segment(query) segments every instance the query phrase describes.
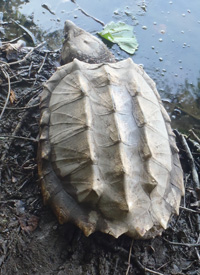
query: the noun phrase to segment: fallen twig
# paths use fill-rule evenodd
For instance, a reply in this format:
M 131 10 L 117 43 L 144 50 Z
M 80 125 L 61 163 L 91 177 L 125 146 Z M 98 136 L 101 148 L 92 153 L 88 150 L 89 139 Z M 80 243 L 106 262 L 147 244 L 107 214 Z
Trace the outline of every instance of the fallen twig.
M 182 113 L 186 114 L 192 118 L 193 118 L 199 122 L 200 120 L 199 116 L 194 114 L 195 113 L 189 112 L 185 109 L 183 108 L 179 105 L 177 106 L 176 106 Z
M 198 174 L 195 165 L 194 159 L 187 142 L 184 136 L 177 131 L 175 131 L 175 134 L 178 136 L 181 143 L 188 159 L 189 163 L 192 173 L 192 177 L 194 182 L 196 186 L 196 189 L 200 189 L 200 184 Z M 200 215 L 197 215 L 196 218 L 196 223 L 198 232 L 200 232 Z
M 170 261 L 169 261 L 167 262 L 166 262 L 158 268 L 156 269 L 159 270 L 161 269 L 170 263 Z
M 197 257 L 200 263 L 200 254 L 196 246 L 195 248 L 195 252 L 196 250 Z
M 23 136 L 18 136 L 10 135 L 12 136 L 6 135 L 2 136 L 0 136 L 0 140 L 11 139 L 22 139 L 28 141 L 37 142 L 37 140 L 32 138 L 22 137 Z
M 180 206 L 180 209 L 186 210 L 186 211 L 198 214 L 200 213 L 200 211 L 198 211 L 185 207 Z
M 2 45 L 4 45 L 15 42 L 22 38 L 23 36 L 24 38 L 24 34 L 22 35 L 20 35 L 20 36 L 9 41 L 3 42 L 2 41 Z
M 29 79 L 31 75 L 31 71 L 33 66 L 33 61 L 31 61 L 28 71 L 28 75 Z
M 168 243 L 174 245 L 180 246 L 193 247 L 200 247 L 200 243 L 198 243 L 198 242 L 194 244 L 188 243 L 184 243 L 172 242 L 164 238 L 163 239 Z
M 25 27 L 20 24 L 16 21 L 12 19 L 11 18 L 12 22 L 13 22 L 17 25 L 24 31 L 25 31 L 27 35 L 30 39 L 28 40 L 32 39 L 31 40 L 35 46 L 36 43 L 36 40 L 34 36 L 31 32 L 32 31 L 30 31 Z
M 133 240 L 132 240 L 129 252 L 128 263 L 128 267 L 126 273 L 126 275 L 128 275 L 131 265 L 130 263 L 131 259 L 132 250 L 133 244 Z
M 1 67 L 14 65 L 19 64 L 27 60 L 28 57 L 32 54 L 34 50 L 38 49 L 46 44 L 45 40 L 44 42 L 40 43 L 40 44 L 33 48 L 27 53 L 23 59 L 9 63 L 3 63 L 1 66 Z
M 6 107 L 7 110 L 11 110 L 15 111 L 16 109 L 16 111 L 21 110 L 26 110 L 27 109 L 39 107 L 40 104 L 39 103 L 31 106 L 17 107 Z M 2 107 L 0 106 L 0 108 L 4 108 Z
M 3 108 L 0 115 L 0 121 L 3 115 L 9 100 L 11 92 L 10 78 L 8 73 L 6 71 L 2 70 L 4 74 L 7 79 L 8 83 L 8 91 L 6 100 Z
M 80 4 L 77 4 L 75 0 L 70 0 L 74 3 L 75 3 L 78 9 L 79 10 L 85 15 L 88 17 L 92 18 L 94 20 L 98 23 L 99 23 L 103 26 L 105 26 L 104 22 L 103 22 L 100 20 L 90 15 L 84 10 L 78 5 Z
M 192 133 L 192 136 L 195 140 L 196 141 L 200 144 L 200 139 L 196 134 L 193 129 L 190 129 L 189 131 L 191 135 Z
M 185 176 L 185 182 L 184 180 L 185 184 L 185 190 L 186 190 L 188 182 L 188 180 L 190 176 L 190 174 Z M 186 193 L 186 191 L 183 198 L 184 209 L 185 207 L 186 209 L 186 195 L 185 197 Z
M 196 246 L 195 249 L 197 256 L 197 257 L 200 262 L 200 254 L 198 249 L 197 248 Z M 199 235 L 197 242 L 198 244 L 200 241 L 200 232 Z
M 143 267 L 143 265 L 138 259 L 137 262 L 140 267 L 141 268 L 146 272 L 151 272 L 149 273 L 160 275 L 164 275 L 164 274 L 150 269 L 145 267 L 144 265 Z
M 47 57 L 48 53 L 46 52 L 40 67 L 38 71 L 38 75 L 40 73 L 43 67 Z
M 177 131 L 175 131 L 176 134 L 179 138 L 182 145 L 184 149 L 186 154 L 189 161 L 190 167 L 192 172 L 192 176 L 197 188 L 200 188 L 200 185 L 197 171 L 196 170 L 194 159 L 191 152 L 186 140 L 184 136 Z

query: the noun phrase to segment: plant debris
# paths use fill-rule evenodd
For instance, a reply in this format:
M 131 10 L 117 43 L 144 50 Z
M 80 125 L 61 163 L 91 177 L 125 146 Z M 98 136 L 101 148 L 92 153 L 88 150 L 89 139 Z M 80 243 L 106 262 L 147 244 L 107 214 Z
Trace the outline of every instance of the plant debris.
M 133 26 L 128 25 L 122 22 L 116 22 L 118 23 L 112 22 L 110 22 L 110 23 L 106 25 L 102 31 L 98 33 L 100 36 L 110 41 L 110 42 L 118 44 L 119 47 L 123 50 L 130 54 L 134 54 L 138 47 L 139 46 L 136 38 L 133 33 Z

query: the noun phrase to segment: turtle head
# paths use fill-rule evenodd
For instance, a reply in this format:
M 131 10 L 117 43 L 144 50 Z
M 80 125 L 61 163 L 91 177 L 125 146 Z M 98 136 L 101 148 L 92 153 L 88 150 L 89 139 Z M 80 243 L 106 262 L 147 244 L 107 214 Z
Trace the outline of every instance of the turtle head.
M 61 52 L 61 65 L 71 62 L 75 58 L 81 61 L 87 62 L 88 63 L 92 63 L 115 62 L 115 58 L 102 41 L 101 41 L 96 37 L 75 25 L 72 21 L 66 20 L 64 27 L 64 34 L 65 40 Z

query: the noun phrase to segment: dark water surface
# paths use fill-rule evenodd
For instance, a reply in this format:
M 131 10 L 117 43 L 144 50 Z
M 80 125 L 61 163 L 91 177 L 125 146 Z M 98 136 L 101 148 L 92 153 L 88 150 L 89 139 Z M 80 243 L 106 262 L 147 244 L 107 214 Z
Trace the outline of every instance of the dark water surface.
M 111 21 L 123 21 L 130 25 L 134 25 L 134 31 L 139 43 L 139 49 L 132 57 L 135 62 L 143 65 L 148 74 L 154 79 L 166 107 L 172 118 L 173 127 L 177 127 L 179 130 L 186 131 L 193 127 L 200 133 L 200 21 L 200 0 L 187 1 L 183 0 L 176 1 L 154 0 L 149 1 L 117 0 L 112 1 L 100 0 L 77 0 L 76 3 L 85 11 L 92 16 L 104 22 L 105 24 Z M 61 47 L 63 37 L 62 33 L 64 22 L 68 18 L 84 29 L 94 34 L 102 29 L 101 25 L 81 12 L 76 4 L 68 0 L 48 0 L 44 2 L 39 0 L 13 1 L 4 1 L 0 0 L 0 10 L 4 15 L 4 21 L 10 22 L 10 18 L 17 20 L 22 25 L 29 29 L 34 35 L 38 42 L 45 40 L 48 42 L 48 47 L 55 49 Z M 22 31 L 19 27 L 12 23 L 5 27 L 5 32 L 8 40 L 20 35 Z M 112 50 L 118 59 L 122 59 L 130 56 L 119 49 L 117 45 L 113 45 Z M 47 5 L 42 8 L 42 4 Z

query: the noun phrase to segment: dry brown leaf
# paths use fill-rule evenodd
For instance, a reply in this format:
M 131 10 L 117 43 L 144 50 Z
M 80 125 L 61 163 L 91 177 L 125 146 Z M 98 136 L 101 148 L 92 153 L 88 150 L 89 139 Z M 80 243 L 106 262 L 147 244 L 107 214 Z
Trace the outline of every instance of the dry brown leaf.
M 2 51 L 3 51 L 7 54 L 6 55 L 7 60 L 17 60 L 18 58 L 18 52 L 19 52 L 21 48 L 25 46 L 25 42 L 22 40 L 21 40 L 17 41 L 18 42 L 11 44 L 13 43 L 8 43 L 4 45 L 3 44 Z
M 32 232 L 37 228 L 39 219 L 37 216 L 28 214 L 24 214 L 18 218 L 20 225 L 21 229 L 28 233 Z
M 11 89 L 10 95 L 9 100 L 10 98 L 10 103 L 13 104 L 16 100 L 15 92 Z

